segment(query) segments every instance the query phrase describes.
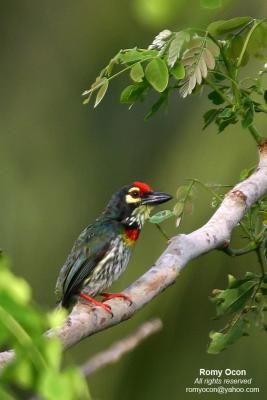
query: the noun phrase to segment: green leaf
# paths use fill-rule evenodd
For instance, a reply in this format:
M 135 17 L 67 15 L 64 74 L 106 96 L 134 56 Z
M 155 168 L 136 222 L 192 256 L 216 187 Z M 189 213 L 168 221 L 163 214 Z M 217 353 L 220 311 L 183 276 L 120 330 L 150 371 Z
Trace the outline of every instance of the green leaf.
M 229 107 L 225 107 L 220 113 L 219 116 L 220 118 L 227 119 L 231 117 L 232 115 L 232 111 Z
M 131 68 L 130 75 L 131 79 L 135 82 L 142 82 L 144 75 L 143 67 L 142 66 L 140 62 L 136 64 Z
M 59 339 L 55 337 L 56 338 L 50 338 L 46 341 L 43 352 L 44 352 L 44 356 L 48 365 L 53 369 L 55 370 L 59 370 L 61 361 L 62 349 L 62 344 Z
M 213 91 L 209 93 L 208 97 L 212 102 L 212 103 L 216 105 L 220 105 L 224 103 L 225 101 L 221 95 L 216 91 Z
M 78 369 L 70 368 L 60 373 L 49 369 L 44 371 L 39 384 L 38 390 L 42 397 L 48 400 L 68 400 L 79 399 L 90 400 L 90 395 L 86 383 Z
M 190 213 L 190 215 L 193 211 L 193 204 L 192 200 L 193 194 L 193 189 L 192 182 L 191 182 L 187 185 L 183 185 L 178 188 L 176 192 L 176 196 L 177 200 L 178 200 L 173 209 L 173 212 L 177 218 L 176 222 L 176 226 L 177 228 L 180 224 L 181 220 L 184 213 Z
M 175 33 L 174 37 L 170 44 L 168 52 L 167 61 L 168 66 L 172 68 L 180 56 L 181 52 L 183 46 L 186 41 L 189 41 L 190 37 L 189 33 L 185 31 L 182 31 Z
M 70 383 L 67 376 L 64 374 L 55 373 L 55 371 L 47 369 L 43 374 L 39 383 L 39 392 L 45 399 L 50 400 L 55 400 L 53 399 L 62 400 L 72 400 L 73 398 Z
M 14 276 L 8 269 L 8 261 L 5 257 L 1 257 L 0 270 L 0 291 L 5 291 L 10 293 L 10 295 L 14 297 L 18 303 L 23 304 L 27 304 L 31 298 L 31 289 L 28 283 L 24 279 Z
M 89 96 L 89 99 L 84 100 L 88 102 L 89 102 L 92 92 L 93 92 L 100 88 L 103 84 L 107 78 L 98 76 L 89 89 L 84 91 L 82 94 L 82 96 Z
M 169 93 L 167 89 L 166 91 L 162 93 L 160 97 L 152 106 L 150 111 L 146 114 L 144 120 L 145 118 L 145 122 L 146 121 L 156 113 L 163 105 L 167 103 L 168 99 L 168 95 Z
M 4 389 L 1 384 L 0 389 L 0 396 L 1 400 L 16 400 L 14 396 L 13 398 L 13 395 L 12 395 L 5 390 Z
M 267 102 L 267 90 L 265 90 L 264 93 L 264 100 L 266 104 Z
M 207 350 L 209 354 L 217 354 L 219 353 L 235 342 L 240 338 L 243 336 L 247 335 L 246 330 L 248 324 L 247 323 L 244 319 L 240 319 L 232 326 L 231 326 L 227 333 L 214 332 L 210 332 L 211 343 L 209 345 Z
M 78 368 L 73 368 L 73 367 L 64 372 L 66 373 L 65 374 L 72 389 L 72 390 L 75 394 L 74 399 L 79 399 L 90 400 L 91 398 L 86 381 L 83 376 L 81 372 Z
M 228 286 L 229 288 L 233 288 L 236 287 L 238 281 L 233 275 L 229 274 L 228 277 Z
M 243 16 L 245 17 L 239 17 L 227 20 L 220 20 L 213 22 L 208 26 L 207 31 L 212 35 L 222 35 L 228 33 L 234 32 L 234 31 L 243 27 L 247 24 L 252 20 L 252 18 L 248 16 Z
M 3 349 L 13 348 L 16 353 L 16 357 L 12 362 L 7 364 L 1 373 L 0 399 L 11 399 L 11 397 L 6 396 L 3 387 L 19 388 L 20 396 L 27 398 L 32 391 L 46 399 L 69 400 L 82 398 L 89 399 L 88 390 L 81 391 L 82 387 L 86 388 L 86 382 L 81 375 L 77 367 L 71 374 L 67 371 L 60 371 L 60 367 L 62 352 L 62 345 L 58 338 L 49 339 L 42 334 L 48 327 L 48 321 L 54 320 L 60 321 L 53 311 L 53 317 L 43 312 L 38 308 L 30 303 L 31 298 L 30 294 L 29 285 L 23 280 L 17 277 L 8 270 L 8 263 L 6 258 L 0 257 L 0 345 Z M 47 387 L 43 389 L 46 393 L 43 397 L 42 384 L 46 379 Z M 50 377 L 47 381 L 46 373 L 50 373 Z M 59 312 L 61 321 L 62 317 Z
M 140 100 L 143 100 L 143 94 L 144 92 L 147 87 L 145 84 L 141 83 L 137 84 L 130 85 L 125 88 L 122 92 L 120 98 L 120 102 L 123 103 L 128 103 L 132 104 L 133 103 Z
M 174 216 L 174 213 L 170 210 L 164 210 L 155 214 L 149 218 L 149 222 L 155 224 L 159 224 L 164 221 Z
M 183 65 L 179 62 L 177 62 L 171 70 L 170 72 L 173 77 L 178 80 L 184 79 L 185 75 L 185 69 Z
M 161 59 L 157 58 L 150 61 L 145 70 L 145 76 L 147 80 L 155 90 L 159 92 L 163 92 L 166 88 L 168 84 L 169 75 L 167 66 L 165 62 Z
M 181 201 L 178 201 L 175 205 L 173 209 L 173 213 L 174 213 L 176 217 L 180 217 L 184 211 L 185 203 Z
M 118 52 L 110 61 L 108 65 L 105 67 L 104 71 L 103 71 L 105 75 L 107 75 L 109 77 L 111 76 L 113 69 L 115 65 L 119 64 L 120 60 L 120 58 L 121 52 Z
M 244 42 L 245 40 L 243 36 L 237 35 L 239 36 L 234 36 L 229 42 L 229 46 L 226 51 L 226 56 L 234 62 L 232 63 L 237 63 L 243 47 L 244 46 Z M 248 63 L 249 59 L 249 55 L 247 51 L 245 51 L 245 52 L 242 59 L 241 66 L 245 66 Z
M 173 211 L 176 217 L 181 217 L 184 211 L 185 207 L 185 203 L 182 201 L 177 201 L 177 202 L 173 208 Z
M 245 129 L 249 127 L 253 123 L 254 117 L 254 103 L 247 97 L 244 102 L 244 115 L 241 122 L 243 128 Z
M 216 118 L 220 112 L 222 110 L 220 109 L 211 109 L 206 112 L 205 112 L 203 116 L 204 119 L 204 123 L 203 130 L 207 128 Z
M 96 99 L 95 101 L 94 108 L 96 108 L 102 100 L 104 97 L 107 91 L 109 84 L 109 80 L 107 78 L 103 78 L 102 83 L 97 93 Z
M 231 124 L 235 124 L 238 120 L 236 112 L 231 109 L 231 108 L 227 106 L 223 109 L 220 109 L 215 121 L 218 126 L 219 130 L 219 133 L 221 133 L 227 126 Z
M 257 280 L 252 280 L 243 282 L 237 287 L 226 289 L 216 295 L 210 300 L 215 303 L 216 307 L 216 315 L 219 317 L 225 314 L 240 311 L 244 306 L 251 296 L 253 292 L 255 287 L 258 283 Z
M 224 76 L 220 74 L 222 73 L 217 73 L 216 70 L 213 74 L 213 77 L 215 80 L 220 82 L 225 80 L 227 78 Z
M 238 120 L 237 119 L 234 115 L 233 113 L 233 116 L 230 118 L 220 121 L 216 121 L 216 125 L 217 123 L 219 130 L 218 128 L 218 133 L 219 133 L 223 132 L 226 128 L 228 126 L 231 124 L 233 124 L 237 123 Z
M 28 359 L 22 359 L 20 356 L 19 359 L 14 363 L 7 365 L 1 374 L 1 381 L 7 382 L 6 381 L 16 382 L 16 386 L 17 385 L 21 388 L 29 388 L 33 386 L 34 384 L 34 377 L 35 373 L 34 369 L 30 363 Z
M 220 8 L 222 5 L 222 0 L 200 0 L 200 3 L 203 8 L 212 9 Z
M 83 100 L 82 104 L 85 105 L 89 104 L 91 97 L 91 92 L 89 96 L 88 94 L 88 97 Z
M 48 313 L 47 316 L 48 323 L 51 328 L 56 328 L 62 324 L 67 317 L 67 311 L 63 307 L 61 308 L 56 308 Z
M 255 278 L 258 279 L 259 277 L 258 275 L 250 271 L 247 271 L 245 274 L 245 280 L 251 280 Z
M 176 192 L 176 199 L 179 201 L 183 202 L 185 201 L 187 196 L 188 196 L 188 190 L 189 190 L 187 185 L 183 185 L 179 186 Z
M 248 43 L 247 49 L 248 53 L 257 58 L 263 59 L 267 59 L 262 51 L 263 49 L 267 48 L 267 22 L 263 22 L 257 26 L 254 30 L 252 34 Z

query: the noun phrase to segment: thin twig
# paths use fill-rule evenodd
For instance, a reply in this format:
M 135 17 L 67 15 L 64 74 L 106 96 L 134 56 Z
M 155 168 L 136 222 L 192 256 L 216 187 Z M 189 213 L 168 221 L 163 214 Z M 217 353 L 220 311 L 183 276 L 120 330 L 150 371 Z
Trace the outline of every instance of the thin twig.
M 221 250 L 231 257 L 240 256 L 247 254 L 254 251 L 258 248 L 258 245 L 253 242 L 250 242 L 246 247 L 238 249 L 235 249 L 229 246 L 229 245 L 219 250 Z
M 81 368 L 82 373 L 86 376 L 90 375 L 109 364 L 115 363 L 126 353 L 131 351 L 137 347 L 141 342 L 150 336 L 162 329 L 163 325 L 161 319 L 153 319 L 153 320 L 143 323 L 136 331 L 125 338 L 112 344 L 108 349 L 98 353 L 86 362 Z

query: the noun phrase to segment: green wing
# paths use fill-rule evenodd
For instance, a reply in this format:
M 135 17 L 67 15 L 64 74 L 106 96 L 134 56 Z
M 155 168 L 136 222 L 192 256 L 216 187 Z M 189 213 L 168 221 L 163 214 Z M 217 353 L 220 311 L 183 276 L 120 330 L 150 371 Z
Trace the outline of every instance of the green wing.
M 85 279 L 88 278 L 101 259 L 110 251 L 112 241 L 116 236 L 116 230 L 109 226 L 103 226 L 91 225 L 83 231 L 75 243 L 70 254 L 67 259 L 60 272 L 56 287 L 56 294 L 62 305 L 67 307 L 68 306 L 73 295 L 79 292 Z

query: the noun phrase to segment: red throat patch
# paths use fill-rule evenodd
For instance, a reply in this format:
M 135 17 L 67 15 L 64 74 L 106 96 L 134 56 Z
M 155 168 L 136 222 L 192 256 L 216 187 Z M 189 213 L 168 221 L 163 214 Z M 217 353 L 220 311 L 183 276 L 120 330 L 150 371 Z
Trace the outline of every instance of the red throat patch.
M 131 241 L 135 242 L 138 238 L 140 233 L 140 230 L 135 228 L 129 228 L 125 229 L 125 234 L 127 238 Z

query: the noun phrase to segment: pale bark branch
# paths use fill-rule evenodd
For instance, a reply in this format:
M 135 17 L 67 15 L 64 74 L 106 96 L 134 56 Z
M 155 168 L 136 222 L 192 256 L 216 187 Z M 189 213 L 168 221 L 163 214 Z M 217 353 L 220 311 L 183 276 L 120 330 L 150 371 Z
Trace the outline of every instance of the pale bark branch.
M 127 337 L 112 344 L 108 349 L 101 352 L 95 355 L 88 361 L 82 365 L 81 370 L 84 375 L 88 376 L 92 374 L 99 369 L 109 364 L 115 363 L 126 353 L 136 348 L 141 342 L 161 329 L 163 325 L 161 319 L 153 319 L 142 324 L 135 332 L 131 334 Z
M 182 269 L 191 260 L 214 249 L 218 249 L 230 241 L 231 232 L 238 224 L 250 207 L 263 196 L 267 194 L 267 143 L 263 143 L 260 147 L 259 167 L 249 178 L 235 186 L 225 197 L 220 206 L 206 224 L 190 234 L 180 234 L 171 239 L 166 249 L 151 268 L 135 282 L 124 291 L 125 295 L 130 296 L 133 302 L 130 306 L 128 302 L 118 299 L 113 299 L 107 302 L 112 307 L 113 317 L 100 308 L 90 306 L 79 301 L 62 326 L 47 333 L 48 336 L 58 336 L 63 343 L 65 349 L 73 346 L 83 339 L 105 329 L 118 324 L 130 318 L 169 286 L 174 283 Z M 12 353 L 5 353 L 3 363 L 12 357 Z M 0 353 L 0 366 L 2 356 Z

